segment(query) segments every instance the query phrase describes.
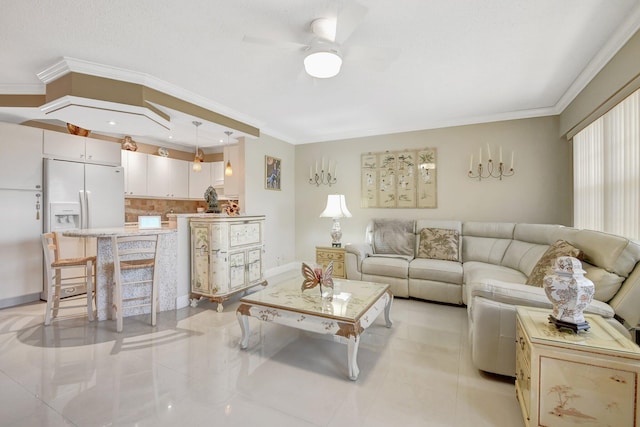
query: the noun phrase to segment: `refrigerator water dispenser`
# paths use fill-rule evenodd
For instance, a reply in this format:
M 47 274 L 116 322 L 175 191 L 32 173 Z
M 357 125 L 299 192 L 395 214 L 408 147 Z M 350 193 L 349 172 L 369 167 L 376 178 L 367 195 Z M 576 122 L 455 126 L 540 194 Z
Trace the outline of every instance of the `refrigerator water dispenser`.
M 79 203 L 67 202 L 62 203 L 51 202 L 49 208 L 50 210 L 49 221 L 50 219 L 49 230 L 54 231 L 60 231 L 81 228 L 81 208 Z

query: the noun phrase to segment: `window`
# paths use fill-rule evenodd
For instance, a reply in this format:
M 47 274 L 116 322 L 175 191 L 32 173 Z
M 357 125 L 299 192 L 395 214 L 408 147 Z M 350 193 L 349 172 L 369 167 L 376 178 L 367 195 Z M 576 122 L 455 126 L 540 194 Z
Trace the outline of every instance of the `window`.
M 574 188 L 574 227 L 585 228 L 621 235 L 633 239 L 640 239 L 640 90 L 634 93 L 582 131 L 573 137 Z

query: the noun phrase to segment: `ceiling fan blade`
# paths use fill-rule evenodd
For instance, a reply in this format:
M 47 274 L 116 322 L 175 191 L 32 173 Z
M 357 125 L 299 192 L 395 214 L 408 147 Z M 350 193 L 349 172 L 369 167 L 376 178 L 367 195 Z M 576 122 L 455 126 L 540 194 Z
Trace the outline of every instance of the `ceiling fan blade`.
M 337 17 L 335 42 L 342 45 L 350 36 L 364 18 L 368 11 L 368 8 L 355 2 L 351 2 L 341 10 Z
M 246 43 L 256 44 L 261 45 L 279 48 L 296 49 L 307 47 L 307 45 L 301 43 L 284 40 L 278 40 L 261 37 L 252 36 L 248 35 L 244 35 L 242 41 Z

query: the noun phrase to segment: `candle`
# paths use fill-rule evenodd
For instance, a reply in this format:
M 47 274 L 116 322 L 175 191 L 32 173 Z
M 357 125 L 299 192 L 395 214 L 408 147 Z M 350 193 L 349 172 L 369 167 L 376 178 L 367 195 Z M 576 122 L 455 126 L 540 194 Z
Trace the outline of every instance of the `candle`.
M 511 169 L 515 168 L 514 167 L 514 153 L 512 150 L 511 159 Z
M 328 173 L 331 174 L 332 165 L 332 161 L 330 159 L 328 162 Z
M 488 142 L 487 144 L 488 154 L 488 159 L 490 162 L 492 158 L 491 155 L 490 146 Z
M 324 171 L 325 169 L 325 158 L 323 155 L 322 160 L 322 166 L 321 171 Z
M 469 169 L 470 173 L 473 169 L 473 155 L 472 153 L 470 157 Z
M 337 178 L 337 160 L 334 164 L 334 172 L 333 177 L 336 178 Z
M 315 170 L 317 176 L 318 173 L 318 163 L 316 160 L 315 165 Z
M 482 149 L 480 146 L 479 155 L 479 164 L 482 164 Z
M 310 170 L 309 179 L 312 179 L 313 178 L 312 167 L 313 166 L 310 166 Z
M 500 145 L 499 152 L 499 159 L 500 163 L 503 163 L 502 148 Z

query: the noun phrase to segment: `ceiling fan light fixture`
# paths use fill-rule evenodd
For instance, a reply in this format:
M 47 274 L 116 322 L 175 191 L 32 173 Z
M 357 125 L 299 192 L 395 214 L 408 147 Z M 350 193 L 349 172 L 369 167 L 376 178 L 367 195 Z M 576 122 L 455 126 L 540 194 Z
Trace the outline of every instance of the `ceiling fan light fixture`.
M 305 57 L 304 62 L 305 71 L 314 78 L 330 78 L 336 76 L 340 71 L 342 63 L 342 59 L 338 53 L 334 51 L 317 51 L 310 54 Z

